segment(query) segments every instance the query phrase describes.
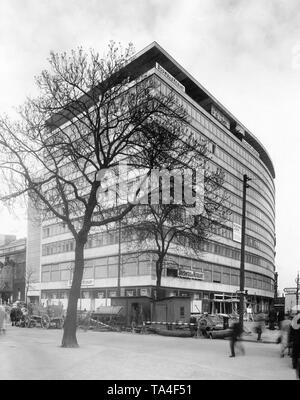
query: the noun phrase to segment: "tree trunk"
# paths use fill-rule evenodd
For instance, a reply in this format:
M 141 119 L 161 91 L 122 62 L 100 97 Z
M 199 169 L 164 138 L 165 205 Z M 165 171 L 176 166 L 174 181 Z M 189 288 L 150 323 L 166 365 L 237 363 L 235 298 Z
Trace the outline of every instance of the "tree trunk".
M 72 284 L 69 295 L 67 311 L 66 317 L 64 325 L 64 332 L 62 342 L 62 347 L 70 348 L 79 347 L 76 336 L 77 324 L 77 305 L 80 294 L 81 284 L 83 275 L 84 265 L 84 246 L 85 242 L 81 240 L 76 241 L 75 256 L 75 263 Z
M 156 300 L 158 300 L 160 299 L 162 295 L 161 286 L 161 278 L 162 274 L 163 260 L 159 258 L 156 262 Z
M 156 319 L 156 301 L 157 301 L 162 297 L 161 294 L 161 283 L 162 267 L 163 263 L 162 259 L 159 258 L 156 262 L 156 294 L 154 299 L 153 300 L 152 319 L 154 322 Z

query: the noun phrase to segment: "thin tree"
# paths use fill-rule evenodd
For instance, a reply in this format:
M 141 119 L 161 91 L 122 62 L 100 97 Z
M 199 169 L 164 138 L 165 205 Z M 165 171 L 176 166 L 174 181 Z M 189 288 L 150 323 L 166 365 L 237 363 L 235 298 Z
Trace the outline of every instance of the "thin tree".
M 172 253 L 199 258 L 205 249 L 205 241 L 213 235 L 220 233 L 222 229 L 226 229 L 225 225 L 231 212 L 227 194 L 223 186 L 224 180 L 224 173 L 220 168 L 212 169 L 207 144 L 198 145 L 193 165 L 194 169 L 192 173 L 195 178 L 195 169 L 201 170 L 202 180 L 200 186 L 195 179 L 184 182 L 184 174 L 187 170 L 186 162 L 173 176 L 168 175 L 164 177 L 171 181 L 165 191 L 166 180 L 162 179 L 157 189 L 159 200 L 157 204 L 151 204 L 151 198 L 146 206 L 140 205 L 131 211 L 127 216 L 126 236 L 131 240 L 128 248 L 137 250 L 141 253 L 151 253 L 155 255 L 156 286 L 156 299 L 160 298 L 163 293 L 161 286 L 161 280 L 163 271 L 166 266 L 177 268 L 169 254 Z M 187 192 L 194 192 L 194 201 L 187 202 L 183 195 Z M 202 191 L 200 196 L 196 196 L 198 190 Z M 153 196 L 153 191 L 149 197 Z
M 74 239 L 75 247 L 73 279 L 69 294 L 68 305 L 62 341 L 62 347 L 78 347 L 76 335 L 77 306 L 84 268 L 84 250 L 90 232 L 97 227 L 111 225 L 122 219 L 135 206 L 136 202 L 121 201 L 118 191 L 119 202 L 110 208 L 99 194 L 103 194 L 107 172 L 116 169 L 121 161 L 126 160 L 131 169 L 142 169 L 146 176 L 155 163 L 159 162 L 168 167 L 170 160 L 176 159 L 176 151 L 180 155 L 182 151 L 180 138 L 182 130 L 181 125 L 186 121 L 186 113 L 175 101 L 173 92 L 167 96 L 160 94 L 153 76 L 137 76 L 135 70 L 130 68 L 134 49 L 130 44 L 124 51 L 113 42 L 108 45 L 107 54 L 102 57 L 94 51 L 85 52 L 82 48 L 66 53 L 59 54 L 51 52 L 49 60 L 50 68 L 44 71 L 36 78 L 39 94 L 38 98 L 29 98 L 19 110 L 19 118 L 13 122 L 7 116 L 0 117 L 0 170 L 6 183 L 6 191 L 2 196 L 2 200 L 10 204 L 21 196 L 28 197 L 43 219 L 49 219 L 66 224 Z M 165 126 L 165 139 L 159 138 L 160 130 L 154 128 L 156 122 Z M 143 159 L 137 155 L 146 150 L 151 154 L 155 154 L 156 158 Z
M 28 292 L 34 288 L 34 283 L 35 285 L 38 281 L 36 275 L 36 271 L 31 268 L 27 268 L 26 266 L 25 274 L 24 274 L 25 292 L 25 301 L 27 305 L 28 303 Z

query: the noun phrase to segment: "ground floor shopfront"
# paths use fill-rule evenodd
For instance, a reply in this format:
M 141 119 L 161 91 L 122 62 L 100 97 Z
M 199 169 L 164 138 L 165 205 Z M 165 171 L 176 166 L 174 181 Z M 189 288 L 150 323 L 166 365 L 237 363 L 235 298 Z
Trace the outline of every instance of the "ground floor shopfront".
M 205 312 L 212 313 L 224 313 L 229 314 L 234 313 L 238 313 L 239 302 L 239 298 L 236 292 L 226 292 L 202 290 L 196 290 L 184 288 L 168 287 L 162 287 L 160 297 L 189 297 L 191 301 L 191 313 L 201 313 Z M 117 287 L 106 287 L 92 288 L 87 286 L 81 288 L 81 294 L 78 303 L 78 309 L 91 311 L 95 311 L 100 306 L 110 306 L 112 299 L 118 296 L 130 297 L 143 296 L 151 298 L 155 298 L 156 286 L 130 287 L 121 287 L 119 291 Z M 43 289 L 41 292 L 41 302 L 44 304 L 62 304 L 66 310 L 67 308 L 69 289 Z M 245 297 L 245 308 L 251 306 L 254 313 L 259 311 L 268 312 L 272 302 L 272 298 L 254 294 L 250 294 Z

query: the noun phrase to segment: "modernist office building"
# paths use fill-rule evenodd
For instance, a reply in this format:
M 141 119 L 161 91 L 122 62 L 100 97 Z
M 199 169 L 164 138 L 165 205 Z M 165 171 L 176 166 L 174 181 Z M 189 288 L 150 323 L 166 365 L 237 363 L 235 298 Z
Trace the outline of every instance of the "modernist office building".
M 193 257 L 189 258 L 170 252 L 170 257 L 176 262 L 164 269 L 161 283 L 166 295 L 191 296 L 200 311 L 219 312 L 231 312 L 236 301 L 236 292 L 239 288 L 240 260 L 240 230 L 241 226 L 243 173 L 252 178 L 250 187 L 247 191 L 246 251 L 245 258 L 245 287 L 248 291 L 247 301 L 257 310 L 260 306 L 266 311 L 273 297 L 275 264 L 275 209 L 274 167 L 266 149 L 252 133 L 163 49 L 155 41 L 135 56 L 126 68 L 139 75 L 146 73 L 155 75 L 162 92 L 166 94 L 171 90 L 175 91 L 178 99 L 191 117 L 189 129 L 197 135 L 209 140 L 212 153 L 212 163 L 225 171 L 225 184 L 232 206 L 232 214 L 222 230 L 203 245 L 203 253 L 200 258 Z M 35 270 L 41 281 L 28 295 L 40 297 L 42 302 L 67 302 L 74 257 L 74 243 L 68 229 L 60 223 L 48 221 L 40 227 L 29 222 L 27 261 Z M 100 305 L 109 305 L 112 297 L 117 295 L 119 245 L 118 244 L 118 230 L 97 232 L 91 235 L 85 250 L 85 265 L 80 304 L 81 308 L 94 309 Z M 155 261 L 151 255 L 126 257 L 126 245 L 122 242 L 120 280 L 121 296 L 151 296 L 156 284 Z

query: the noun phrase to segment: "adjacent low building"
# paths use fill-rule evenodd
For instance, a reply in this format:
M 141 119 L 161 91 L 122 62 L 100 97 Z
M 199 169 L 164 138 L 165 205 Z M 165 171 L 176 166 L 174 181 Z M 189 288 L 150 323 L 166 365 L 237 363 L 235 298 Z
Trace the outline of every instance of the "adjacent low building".
M 26 238 L 16 240 L 16 236 L 12 235 L 1 235 L 0 240 L 1 245 L 0 246 L 0 298 L 2 302 L 13 302 L 17 300 L 25 301 L 26 291 L 25 292 L 26 280 Z
M 177 253 L 170 252 L 169 257 L 173 262 L 164 269 L 161 284 L 166 296 L 191 296 L 194 312 L 232 312 L 237 308 L 240 273 L 240 262 L 243 174 L 247 174 L 252 179 L 247 195 L 245 274 L 245 288 L 248 292 L 247 303 L 251 304 L 254 311 L 262 310 L 267 311 L 274 295 L 275 251 L 275 171 L 270 157 L 266 149 L 254 135 L 160 46 L 155 41 L 138 54 L 126 67 L 128 71 L 134 71 L 135 75 L 149 74 L 154 76 L 162 93 L 168 94 L 171 90 L 175 92 L 178 100 L 186 109 L 190 117 L 189 129 L 197 137 L 201 137 L 209 141 L 213 167 L 221 167 L 225 172 L 225 185 L 232 207 L 230 219 L 219 232 L 203 244 L 203 254 L 199 257 L 187 257 Z M 85 251 L 85 264 L 79 308 L 94 309 L 101 305 L 110 305 L 112 298 L 116 296 L 119 282 L 121 296 L 152 296 L 156 285 L 155 266 L 155 258 L 149 254 L 135 254 L 129 251 L 125 243 L 128 238 L 122 238 L 121 249 L 118 238 L 119 231 L 115 229 L 110 231 L 94 231 L 90 236 Z M 74 260 L 74 241 L 66 226 L 53 220 L 49 220 L 43 224 L 29 223 L 27 263 L 34 269 L 39 281 L 28 293 L 34 300 L 40 298 L 42 302 L 62 303 L 66 306 L 71 283 Z

